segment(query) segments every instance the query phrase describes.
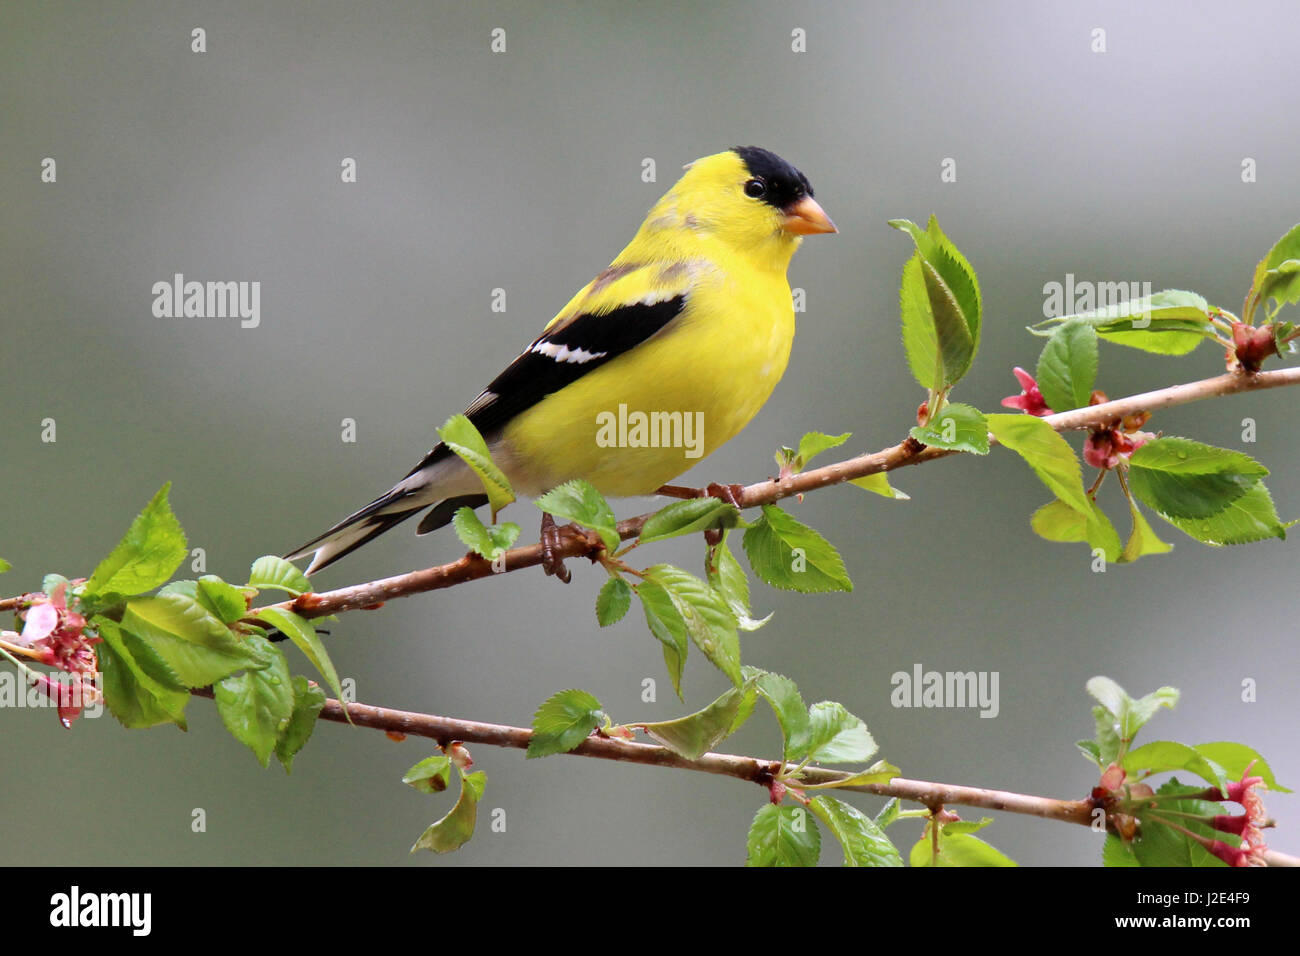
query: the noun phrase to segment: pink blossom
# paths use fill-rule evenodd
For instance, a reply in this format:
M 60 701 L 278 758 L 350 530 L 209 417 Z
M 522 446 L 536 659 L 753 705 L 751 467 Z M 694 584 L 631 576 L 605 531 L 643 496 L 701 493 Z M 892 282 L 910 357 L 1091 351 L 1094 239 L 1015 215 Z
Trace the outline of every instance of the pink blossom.
M 1042 417 L 1053 414 L 1052 409 L 1047 406 L 1034 377 L 1021 367 L 1014 367 L 1013 372 L 1022 389 L 1019 395 L 1006 397 L 1001 400 L 1001 406 L 1011 408 L 1017 408 L 1028 414 Z

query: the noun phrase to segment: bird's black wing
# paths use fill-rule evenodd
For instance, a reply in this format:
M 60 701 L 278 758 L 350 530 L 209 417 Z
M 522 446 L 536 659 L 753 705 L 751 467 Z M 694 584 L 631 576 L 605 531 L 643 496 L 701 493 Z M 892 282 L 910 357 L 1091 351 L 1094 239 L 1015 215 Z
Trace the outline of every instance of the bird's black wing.
M 686 293 L 654 302 L 638 302 L 597 313 L 581 313 L 543 333 L 500 374 L 486 388 L 466 410 L 465 415 L 485 437 L 498 430 L 516 415 L 657 334 L 682 313 L 686 302 Z M 441 442 L 408 473 L 408 477 L 451 454 Z

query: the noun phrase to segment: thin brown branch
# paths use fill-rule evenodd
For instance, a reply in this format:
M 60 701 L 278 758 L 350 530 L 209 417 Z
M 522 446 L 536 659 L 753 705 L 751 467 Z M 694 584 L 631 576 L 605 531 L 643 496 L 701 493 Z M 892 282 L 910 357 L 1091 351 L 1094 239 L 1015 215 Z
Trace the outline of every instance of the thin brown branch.
M 896 777 L 887 783 L 848 785 L 833 789 L 909 800 L 931 808 L 956 805 L 1021 814 L 1087 826 L 1092 825 L 1096 805 L 1090 799 L 1066 800 L 1005 791 Z M 344 705 L 331 697 L 320 714 L 321 719 L 351 724 L 398 734 L 426 737 L 446 748 L 452 741 L 525 750 L 532 737 L 531 729 L 471 721 L 355 703 Z M 692 762 L 665 747 L 592 735 L 571 751 L 570 755 L 728 776 L 765 787 L 784 769 L 782 762 L 747 756 L 709 752 Z M 804 767 L 800 784 L 823 785 L 848 779 L 853 774 L 816 767 Z M 1265 856 L 1272 866 L 1298 866 L 1300 858 L 1270 850 Z M 203 696 L 211 696 L 210 691 L 195 691 Z
M 388 600 L 444 588 L 542 563 L 540 543 L 509 550 L 496 568 L 474 553 L 449 563 L 331 591 L 309 594 L 278 605 L 310 618 L 351 610 L 376 607 Z M 1177 385 L 1043 418 L 1058 431 L 1086 429 L 1140 412 L 1161 410 L 1210 398 L 1300 384 L 1300 366 L 1253 374 L 1238 372 Z M 898 445 L 807 471 L 782 480 L 771 479 L 746 486 L 737 498 L 741 507 L 754 507 L 859 478 L 962 453 L 924 446 L 909 438 Z M 603 547 L 597 535 L 569 526 L 557 555 L 562 558 L 595 557 Z M 650 515 L 645 514 L 619 522 L 618 531 L 623 540 L 634 538 Z M 672 497 L 692 497 L 694 490 L 673 487 Z

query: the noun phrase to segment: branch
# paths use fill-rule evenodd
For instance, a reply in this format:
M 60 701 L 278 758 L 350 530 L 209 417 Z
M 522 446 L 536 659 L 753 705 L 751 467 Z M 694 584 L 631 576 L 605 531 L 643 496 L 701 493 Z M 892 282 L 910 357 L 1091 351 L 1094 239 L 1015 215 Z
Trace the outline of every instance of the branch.
M 1091 827 L 1096 804 L 1091 800 L 1066 800 L 1005 791 L 916 780 L 897 777 L 887 783 L 848 785 L 833 789 L 910 800 L 935 810 L 952 804 L 1015 813 Z M 321 719 L 432 739 L 445 750 L 453 741 L 526 750 L 533 732 L 526 728 L 477 722 L 357 703 L 345 704 L 330 698 L 319 715 Z M 715 774 L 766 786 L 787 766 L 781 762 L 733 754 L 708 753 L 691 762 L 663 746 L 592 735 L 568 753 L 577 756 Z M 852 773 L 805 766 L 799 785 L 823 785 L 848 779 Z M 1300 858 L 1269 850 L 1265 855 L 1270 866 L 1300 866 Z M 200 696 L 211 697 L 211 690 L 194 691 Z
M 446 564 L 326 592 L 306 594 L 276 606 L 313 618 L 349 610 L 377 608 L 387 600 L 454 586 L 462 583 L 541 564 L 543 557 L 540 543 L 508 550 L 495 571 L 491 563 L 475 553 Z M 1300 366 L 1259 373 L 1232 372 L 1212 378 L 1176 385 L 1080 409 L 1054 414 L 1043 419 L 1059 432 L 1096 427 L 1139 412 L 1170 408 L 1216 397 L 1300 384 Z M 898 445 L 797 474 L 785 479 L 772 479 L 745 486 L 736 499 L 741 508 L 755 507 L 859 478 L 962 453 L 924 446 L 910 438 Z M 604 546 L 596 534 L 571 526 L 561 529 L 564 539 L 555 553 L 560 558 L 587 557 L 594 560 Z M 637 537 L 650 512 L 618 523 L 621 540 Z

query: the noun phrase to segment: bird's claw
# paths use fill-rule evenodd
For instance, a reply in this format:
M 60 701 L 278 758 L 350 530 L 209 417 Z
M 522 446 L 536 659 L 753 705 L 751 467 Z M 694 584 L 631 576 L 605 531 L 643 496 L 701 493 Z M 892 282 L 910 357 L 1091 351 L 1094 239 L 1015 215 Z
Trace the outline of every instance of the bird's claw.
M 565 584 L 569 583 L 571 579 L 571 573 L 566 567 L 562 556 L 558 553 L 562 545 L 563 537 L 562 530 L 556 525 L 552 516 L 544 512 L 542 517 L 541 528 L 542 567 L 546 575 L 556 577 Z
M 745 486 L 741 484 L 727 484 L 711 483 L 705 489 L 705 496 L 717 498 L 739 509 L 744 508 L 740 500 L 743 495 Z

